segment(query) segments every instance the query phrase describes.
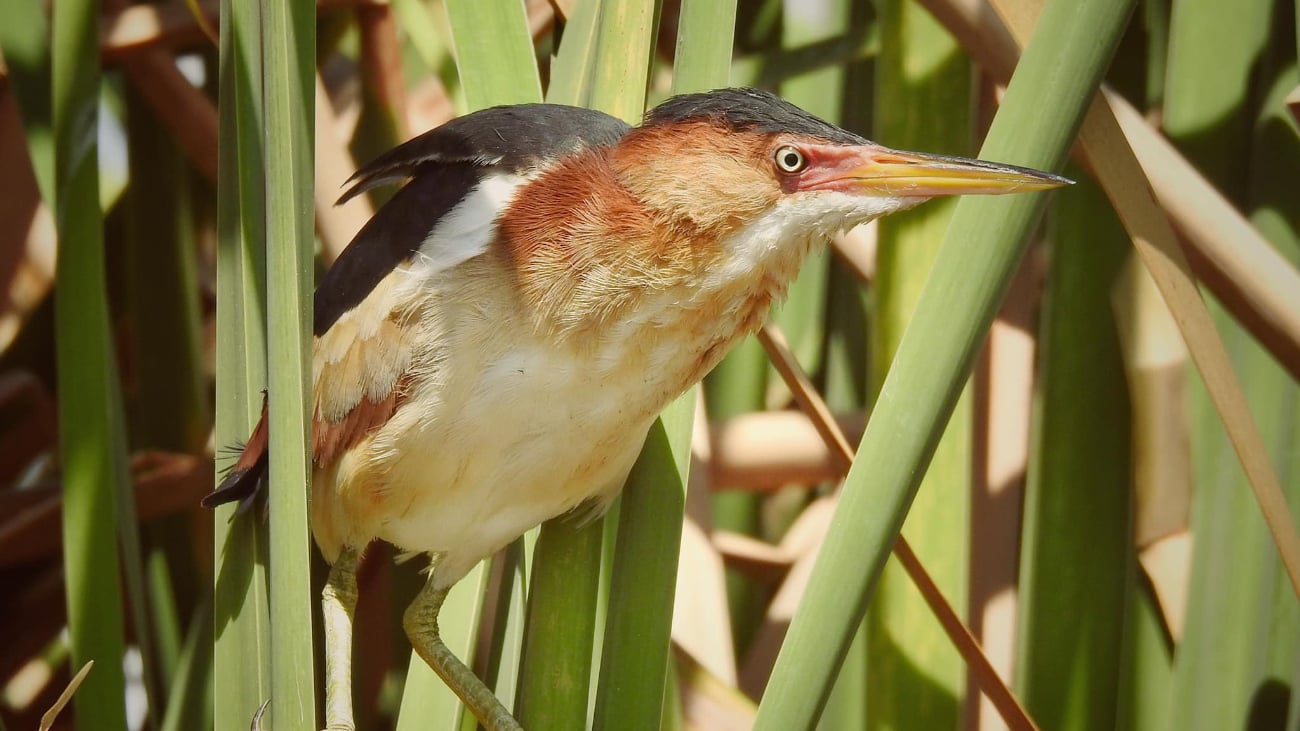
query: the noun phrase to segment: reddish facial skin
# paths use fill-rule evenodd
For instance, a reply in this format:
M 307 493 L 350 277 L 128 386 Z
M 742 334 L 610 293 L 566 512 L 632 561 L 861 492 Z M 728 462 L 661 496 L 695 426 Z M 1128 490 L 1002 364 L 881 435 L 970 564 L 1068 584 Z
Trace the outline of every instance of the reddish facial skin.
M 972 194 L 998 194 L 1042 189 L 1056 183 L 1045 180 L 1040 173 L 1011 166 L 963 158 L 899 151 L 873 144 L 854 146 L 823 144 L 796 143 L 792 144 L 805 158 L 806 166 L 802 172 L 786 175 L 781 183 L 784 192 L 838 192 L 855 195 L 885 195 L 913 198 L 928 198 L 947 195 Z

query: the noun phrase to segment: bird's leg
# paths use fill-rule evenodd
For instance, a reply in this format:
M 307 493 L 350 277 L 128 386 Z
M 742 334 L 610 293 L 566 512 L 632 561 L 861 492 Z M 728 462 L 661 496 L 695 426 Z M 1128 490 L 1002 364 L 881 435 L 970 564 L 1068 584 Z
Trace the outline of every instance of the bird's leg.
M 441 639 L 438 623 L 438 615 L 449 589 L 435 589 L 432 568 L 436 568 L 439 557 L 435 554 L 428 581 L 404 613 L 403 625 L 413 648 L 470 710 L 488 731 L 521 731 L 521 727 L 488 687 L 475 675 L 473 671 L 454 655 Z
M 356 572 L 359 561 L 358 551 L 351 547 L 344 547 L 331 568 L 322 595 L 322 609 L 325 637 L 326 691 L 326 731 L 355 731 L 353 711 L 351 680 L 352 628 L 358 593 Z

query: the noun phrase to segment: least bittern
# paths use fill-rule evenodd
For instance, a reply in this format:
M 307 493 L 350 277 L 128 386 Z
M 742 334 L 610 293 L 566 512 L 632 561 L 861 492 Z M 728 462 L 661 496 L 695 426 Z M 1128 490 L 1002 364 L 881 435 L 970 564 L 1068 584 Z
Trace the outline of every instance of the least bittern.
M 328 729 L 352 729 L 350 654 L 358 556 L 376 538 L 432 558 L 427 583 L 406 612 L 404 625 L 413 646 L 489 729 L 518 728 L 509 712 L 439 638 L 437 614 L 449 588 L 477 563 L 541 522 L 585 506 L 599 514 L 618 493 L 654 418 L 666 404 L 702 378 L 740 338 L 758 328 L 813 248 L 836 231 L 946 195 L 1040 191 L 1068 183 L 1055 175 L 996 163 L 892 150 L 831 125 L 764 91 L 728 89 L 676 97 L 654 108 L 635 129 L 599 112 L 556 105 L 522 105 L 484 110 L 445 124 L 386 153 L 356 173 L 344 200 L 379 184 L 409 180 L 364 228 L 320 282 L 314 303 L 311 523 L 316 542 L 332 567 L 323 598 L 326 637 Z M 268 460 L 265 417 L 230 473 L 204 504 L 251 498 L 263 481 Z

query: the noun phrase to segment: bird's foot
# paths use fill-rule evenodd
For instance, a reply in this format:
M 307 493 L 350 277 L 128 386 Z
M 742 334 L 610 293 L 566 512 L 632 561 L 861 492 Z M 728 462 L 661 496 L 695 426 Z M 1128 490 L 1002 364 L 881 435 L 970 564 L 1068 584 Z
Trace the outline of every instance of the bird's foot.
M 360 556 L 356 549 L 345 546 L 335 561 L 322 593 L 322 613 L 326 639 L 325 731 L 355 731 L 352 701 L 351 672 L 352 623 L 358 596 L 356 573 Z
M 432 577 L 404 613 L 403 625 L 415 651 L 460 699 L 487 731 L 522 731 L 522 727 L 495 695 L 470 668 L 457 658 L 441 639 L 437 619 L 448 589 L 434 589 Z

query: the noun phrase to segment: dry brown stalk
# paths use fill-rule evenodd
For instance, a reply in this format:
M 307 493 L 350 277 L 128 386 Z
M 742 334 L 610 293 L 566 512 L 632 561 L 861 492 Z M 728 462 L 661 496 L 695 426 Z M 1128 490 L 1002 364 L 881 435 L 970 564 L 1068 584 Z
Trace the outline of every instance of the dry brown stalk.
M 1033 729 L 1037 727 L 997 673 L 978 642 L 946 599 L 908 544 L 900 533 L 894 546 L 893 553 L 914 583 L 966 663 L 976 683 L 994 705 L 1011 729 Z M 830 416 L 829 410 L 794 357 L 779 330 L 769 323 L 759 333 L 759 340 L 799 404 L 811 418 L 845 474 L 852 465 L 853 451 L 844 435 Z

